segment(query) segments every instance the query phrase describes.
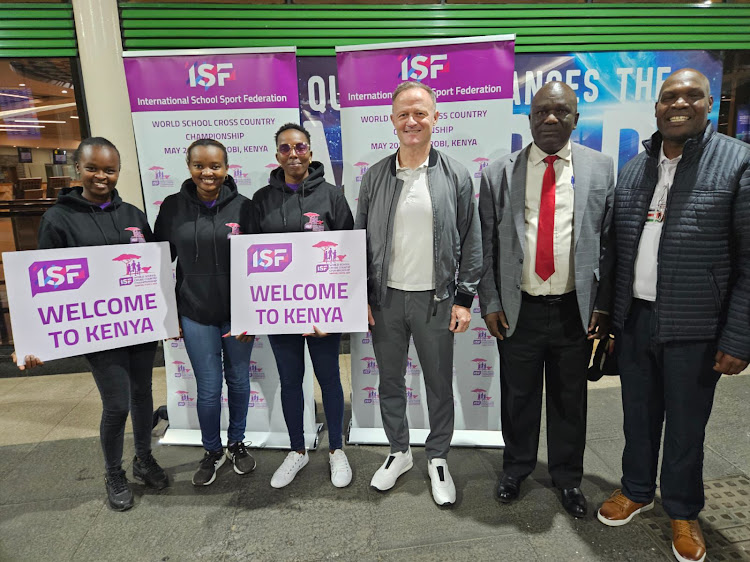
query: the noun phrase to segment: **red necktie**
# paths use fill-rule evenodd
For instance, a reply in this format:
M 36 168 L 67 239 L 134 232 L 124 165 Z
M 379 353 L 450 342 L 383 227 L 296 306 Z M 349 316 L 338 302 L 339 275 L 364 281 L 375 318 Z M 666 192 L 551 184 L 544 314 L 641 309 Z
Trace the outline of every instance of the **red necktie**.
M 549 155 L 543 160 L 547 165 L 543 178 L 538 221 L 537 241 L 535 271 L 544 282 L 554 273 L 554 251 L 553 246 L 554 230 L 555 196 L 556 178 L 553 164 L 559 157 L 555 155 Z

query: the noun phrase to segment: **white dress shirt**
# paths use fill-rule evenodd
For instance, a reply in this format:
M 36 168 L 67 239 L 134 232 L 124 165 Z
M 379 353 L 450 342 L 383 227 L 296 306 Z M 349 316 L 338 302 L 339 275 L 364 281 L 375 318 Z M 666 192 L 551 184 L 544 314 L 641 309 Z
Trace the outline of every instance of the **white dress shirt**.
M 536 274 L 535 265 L 537 246 L 537 235 L 543 178 L 547 165 L 543 160 L 549 155 L 533 143 L 530 148 L 527 165 L 525 205 L 525 254 L 522 271 L 521 290 L 533 296 L 548 295 L 561 295 L 575 290 L 573 228 L 574 196 L 574 181 L 571 142 L 569 142 L 555 154 L 560 158 L 553 164 L 556 180 L 553 243 L 554 265 L 555 271 L 545 282 Z
M 428 184 L 428 158 L 415 169 L 401 167 L 398 161 L 397 178 L 404 181 L 395 212 L 392 245 L 388 274 L 387 286 L 404 291 L 426 291 L 435 289 L 434 272 L 434 234 L 432 202 Z
M 665 157 L 662 146 L 659 157 L 658 180 L 650 205 L 647 219 L 642 231 L 635 263 L 633 287 L 633 297 L 652 302 L 656 301 L 657 291 L 657 276 L 658 252 L 663 225 L 667 210 L 666 204 L 670 189 L 673 183 L 677 166 L 683 155 L 681 155 L 671 160 Z

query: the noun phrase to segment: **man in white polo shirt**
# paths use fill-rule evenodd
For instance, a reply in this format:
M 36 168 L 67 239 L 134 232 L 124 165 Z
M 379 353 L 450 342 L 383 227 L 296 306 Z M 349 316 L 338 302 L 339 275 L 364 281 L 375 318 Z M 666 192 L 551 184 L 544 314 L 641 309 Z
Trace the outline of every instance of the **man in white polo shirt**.
M 354 228 L 367 229 L 368 287 L 368 309 L 374 349 L 380 372 L 379 396 L 383 425 L 391 447 L 390 455 L 372 478 L 371 485 L 380 492 L 391 489 L 399 476 L 413 466 L 406 413 L 405 373 L 409 340 L 413 337 L 425 379 L 430 430 L 425 446 L 434 501 L 441 506 L 455 503 L 456 491 L 446 461 L 453 432 L 454 411 L 452 386 L 453 334 L 465 331 L 469 327 L 470 309 L 480 276 L 482 263 L 480 228 L 471 177 L 464 166 L 431 147 L 432 129 L 438 118 L 435 95 L 431 88 L 419 82 L 404 82 L 394 92 L 391 118 L 399 139 L 399 151 L 371 167 L 362 179 Z

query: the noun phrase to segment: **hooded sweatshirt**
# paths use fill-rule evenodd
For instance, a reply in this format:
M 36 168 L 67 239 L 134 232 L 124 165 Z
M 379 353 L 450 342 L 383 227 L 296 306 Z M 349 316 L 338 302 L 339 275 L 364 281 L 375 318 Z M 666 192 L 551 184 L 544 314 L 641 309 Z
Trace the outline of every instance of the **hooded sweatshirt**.
M 260 219 L 261 232 L 266 233 L 343 230 L 351 230 L 354 223 L 352 213 L 341 189 L 324 181 L 324 164 L 314 161 L 309 164 L 309 176 L 300 183 L 296 191 L 286 185 L 283 168 L 278 168 L 272 171 L 270 177 L 270 184 L 257 191 L 253 197 Z
M 157 241 L 169 241 L 172 259 L 178 258 L 176 293 L 179 314 L 204 325 L 217 325 L 230 320 L 230 239 L 232 235 L 259 233 L 252 201 L 239 194 L 233 178 L 227 175 L 215 204 L 210 208 L 198 198 L 196 184 L 190 178 L 184 182 L 179 193 L 168 196 L 161 205 L 154 230 Z
M 38 236 L 38 249 L 44 249 L 121 244 L 141 242 L 153 242 L 154 238 L 144 213 L 133 205 L 123 202 L 116 189 L 111 192 L 111 203 L 102 209 L 99 204 L 84 199 L 81 186 L 62 188 L 55 205 L 45 212 L 41 220 Z

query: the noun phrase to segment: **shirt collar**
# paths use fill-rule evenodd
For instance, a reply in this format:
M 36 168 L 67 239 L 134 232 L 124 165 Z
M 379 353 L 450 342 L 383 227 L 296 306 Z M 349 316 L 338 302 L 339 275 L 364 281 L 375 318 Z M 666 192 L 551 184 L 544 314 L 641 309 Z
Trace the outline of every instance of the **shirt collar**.
M 673 159 L 670 160 L 665 154 L 663 150 L 663 143 L 660 148 L 659 155 L 659 165 L 665 164 L 670 165 L 668 164 L 676 165 L 681 159 L 683 155 L 681 154 Z
M 532 165 L 539 165 L 549 155 L 532 142 L 528 159 Z M 556 154 L 561 159 L 567 162 L 571 162 L 571 154 L 572 148 L 570 139 Z
M 396 170 L 398 172 L 412 171 L 407 167 L 400 166 L 400 158 L 397 153 Z M 429 153 L 424 162 L 415 168 L 413 171 L 419 170 L 423 168 L 427 168 L 429 163 Z

